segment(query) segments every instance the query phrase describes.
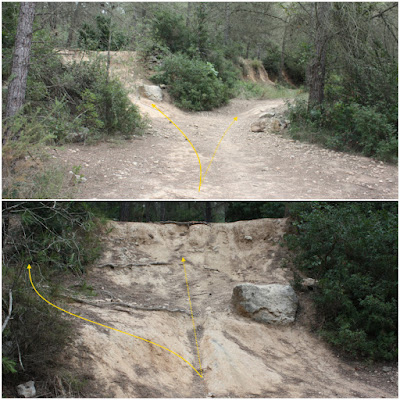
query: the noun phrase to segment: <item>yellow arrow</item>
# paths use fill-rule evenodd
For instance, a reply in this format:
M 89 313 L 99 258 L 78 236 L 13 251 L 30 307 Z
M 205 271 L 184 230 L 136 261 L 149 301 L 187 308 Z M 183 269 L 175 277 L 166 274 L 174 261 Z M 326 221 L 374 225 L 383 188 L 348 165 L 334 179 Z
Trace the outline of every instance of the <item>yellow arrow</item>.
M 187 136 L 184 133 L 170 118 L 166 115 L 154 104 L 152 104 L 152 107 L 156 109 L 173 124 L 182 134 L 185 138 L 190 144 L 195 152 L 199 163 L 200 169 L 200 177 L 199 188 L 198 190 L 200 191 L 202 180 L 202 167 L 201 163 L 200 158 L 194 146 Z
M 190 295 L 189 287 L 186 270 L 185 263 L 186 259 L 182 257 L 182 261 L 184 270 L 186 283 L 188 296 L 193 326 L 194 335 L 196 344 L 198 359 L 201 373 L 203 373 L 202 367 L 201 364 L 199 348 L 197 338 L 195 323 L 193 313 Z
M 231 124 L 228 127 L 221 138 L 218 144 L 210 161 L 207 168 L 205 173 L 204 174 L 202 178 L 203 181 L 207 173 L 214 158 L 219 146 L 222 141 L 224 137 L 235 121 L 239 118 L 235 117 Z
M 161 345 L 144 338 L 123 331 L 103 324 L 93 321 L 72 313 L 61 308 L 53 304 L 42 296 L 37 290 L 34 285 L 32 280 L 31 273 L 31 267 L 29 264 L 27 268 L 28 269 L 30 282 L 33 288 L 40 298 L 46 302 L 50 305 L 68 314 L 86 321 L 103 327 L 109 329 L 125 334 L 144 341 L 154 345 L 168 351 L 181 359 L 185 362 L 203 379 L 203 375 L 189 362 L 180 355 L 173 351 Z

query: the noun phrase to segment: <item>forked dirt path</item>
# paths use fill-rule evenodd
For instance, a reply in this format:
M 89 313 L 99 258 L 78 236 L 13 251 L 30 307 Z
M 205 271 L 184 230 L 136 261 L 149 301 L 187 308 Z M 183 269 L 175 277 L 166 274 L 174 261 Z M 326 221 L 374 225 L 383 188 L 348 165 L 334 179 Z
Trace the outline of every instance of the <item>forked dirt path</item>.
M 95 145 L 72 144 L 53 151 L 54 161 L 70 169 L 80 165 L 80 172 L 88 181 L 79 184 L 75 198 L 118 199 L 279 199 L 398 199 L 398 167 L 386 164 L 369 158 L 323 149 L 315 145 L 298 142 L 270 132 L 254 133 L 250 131 L 251 123 L 257 121 L 261 112 L 285 107 L 283 99 L 273 100 L 233 100 L 229 105 L 214 111 L 195 113 L 182 111 L 167 102 L 156 102 L 157 107 L 167 115 L 187 135 L 199 154 L 204 173 L 219 141 L 234 117 L 239 117 L 224 138 L 199 192 L 199 165 L 195 152 L 180 132 L 158 111 L 151 106 L 153 101 L 131 94 L 131 98 L 149 118 L 152 126 L 150 134 L 118 143 L 102 143 Z

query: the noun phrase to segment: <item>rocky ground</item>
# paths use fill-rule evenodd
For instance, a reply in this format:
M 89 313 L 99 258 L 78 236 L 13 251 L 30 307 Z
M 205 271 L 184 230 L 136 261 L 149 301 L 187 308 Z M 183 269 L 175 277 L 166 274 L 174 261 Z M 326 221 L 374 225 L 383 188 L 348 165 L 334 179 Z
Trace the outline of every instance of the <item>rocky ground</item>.
M 86 282 L 94 291 L 92 297 L 74 293 L 72 281 L 68 302 L 63 307 L 81 316 L 147 339 L 173 350 L 200 370 L 197 355 L 184 272 L 181 258 L 185 257 L 204 380 L 181 359 L 167 351 L 141 340 L 76 319 L 74 321 L 79 333 L 58 362 L 64 368 L 72 371 L 86 381 L 80 394 L 89 397 L 323 397 L 397 397 L 397 364 L 368 365 L 344 359 L 333 351 L 310 330 L 316 313 L 306 292 L 298 293 L 299 305 L 295 322 L 287 325 L 267 325 L 238 314 L 231 302 L 233 289 L 238 283 L 269 284 L 289 284 L 293 278 L 291 270 L 281 266 L 286 253 L 279 243 L 287 227 L 286 219 L 263 219 L 225 224 L 201 224 L 111 223 L 109 234 L 104 236 L 105 251 L 101 259 L 89 272 Z

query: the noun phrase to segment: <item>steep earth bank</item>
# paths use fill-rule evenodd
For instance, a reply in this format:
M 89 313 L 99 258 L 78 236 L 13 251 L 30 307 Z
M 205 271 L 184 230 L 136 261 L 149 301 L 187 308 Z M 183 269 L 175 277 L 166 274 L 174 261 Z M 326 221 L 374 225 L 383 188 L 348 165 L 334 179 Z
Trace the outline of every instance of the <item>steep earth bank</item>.
M 374 375 L 341 360 L 317 337 L 309 331 L 314 312 L 308 300 L 300 296 L 300 306 L 295 323 L 288 326 L 268 326 L 240 316 L 231 307 L 232 288 L 241 281 L 262 284 L 276 283 L 287 284 L 293 277 L 290 269 L 280 267 L 287 251 L 278 244 L 287 229 L 287 219 L 262 219 L 230 223 L 200 224 L 110 223 L 111 230 L 104 238 L 105 250 L 101 259 L 89 272 L 87 283 L 93 287 L 97 295 L 93 297 L 77 297 L 65 307 L 82 316 L 150 340 L 174 351 L 199 369 L 182 259 L 185 258 L 204 379 L 200 378 L 192 368 L 181 359 L 167 351 L 141 340 L 76 319 L 79 335 L 64 353 L 60 363 L 87 379 L 86 395 L 90 397 L 390 397 L 398 396 L 396 382 L 383 383 L 374 381 Z

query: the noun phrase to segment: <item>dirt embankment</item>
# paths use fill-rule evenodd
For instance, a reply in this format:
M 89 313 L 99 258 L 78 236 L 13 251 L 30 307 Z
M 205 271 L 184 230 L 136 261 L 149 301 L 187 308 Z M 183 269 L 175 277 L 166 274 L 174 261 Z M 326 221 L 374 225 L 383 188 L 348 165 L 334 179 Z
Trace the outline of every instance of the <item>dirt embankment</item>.
M 239 282 L 267 283 L 288 283 L 292 278 L 291 270 L 280 267 L 286 251 L 278 244 L 287 228 L 286 219 L 264 219 L 226 224 L 203 224 L 187 225 L 143 223 L 111 223 L 111 232 L 104 236 L 105 251 L 100 261 L 91 269 L 86 283 L 95 289 L 96 296 L 67 304 L 70 310 L 82 316 L 150 340 L 174 351 L 199 369 L 184 272 L 181 259 L 185 257 L 204 380 L 181 359 L 167 351 L 138 339 L 88 323 L 76 320 L 79 335 L 59 362 L 87 379 L 86 395 L 92 397 L 351 397 L 385 397 L 398 396 L 394 384 L 374 385 L 370 375 L 360 376 L 353 366 L 342 361 L 319 339 L 309 329 L 310 306 L 301 300 L 296 322 L 290 326 L 267 326 L 237 315 L 231 308 L 230 301 L 233 287 Z

